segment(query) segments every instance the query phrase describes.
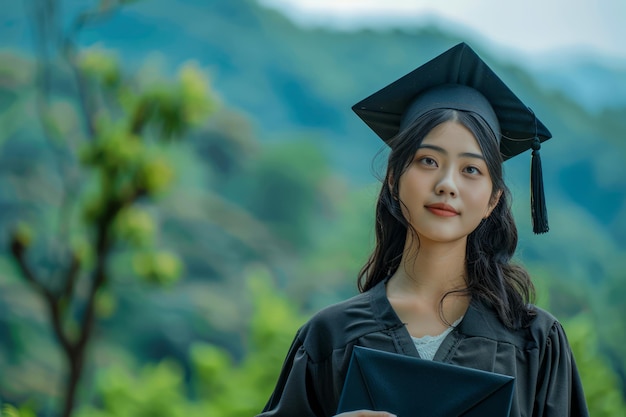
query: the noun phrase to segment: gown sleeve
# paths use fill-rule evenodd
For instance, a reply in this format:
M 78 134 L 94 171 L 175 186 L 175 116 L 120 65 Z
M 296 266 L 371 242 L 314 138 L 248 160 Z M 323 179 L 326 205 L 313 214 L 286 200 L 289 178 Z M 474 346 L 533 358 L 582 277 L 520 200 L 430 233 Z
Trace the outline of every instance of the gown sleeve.
M 555 322 L 548 335 L 542 362 L 541 373 L 537 389 L 534 417 L 589 417 L 581 381 L 572 352 L 563 329 L 559 322 Z
M 284 363 L 275 388 L 263 411 L 258 417 L 316 417 L 324 415 L 321 410 L 315 386 L 320 383 L 315 367 L 298 336 L 296 335 Z

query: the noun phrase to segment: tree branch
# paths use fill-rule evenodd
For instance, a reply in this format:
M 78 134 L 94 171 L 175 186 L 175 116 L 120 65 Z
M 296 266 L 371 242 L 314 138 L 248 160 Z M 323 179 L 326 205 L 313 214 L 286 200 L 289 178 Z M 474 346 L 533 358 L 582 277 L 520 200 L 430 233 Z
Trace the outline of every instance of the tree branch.
M 67 300 L 72 299 L 73 293 L 78 276 L 80 269 L 80 261 L 76 254 L 72 252 L 71 257 L 70 266 L 66 274 L 65 284 L 61 291 L 61 297 Z
M 46 287 L 38 280 L 25 259 L 26 248 L 14 234 L 11 241 L 11 251 L 25 280 L 41 295 L 44 302 L 51 315 L 51 321 L 53 325 L 54 333 L 68 358 L 73 354 L 74 348 L 63 328 L 60 300 L 51 290 Z
M 56 156 L 55 160 L 61 181 L 60 200 L 58 215 L 59 241 L 66 241 L 69 231 L 69 216 L 71 212 L 70 206 L 73 202 L 72 196 L 77 194 L 78 182 L 77 167 L 73 164 L 69 164 L 67 160 L 68 153 L 59 141 L 59 133 L 50 118 L 50 98 L 52 94 L 55 68 L 55 59 L 57 52 L 54 47 L 62 37 L 58 20 L 59 5 L 57 0 L 41 0 L 38 7 L 32 3 L 32 18 L 35 23 L 32 27 L 37 60 L 36 83 L 37 87 L 36 102 L 36 108 L 39 118 L 43 136 Z M 65 282 L 63 286 L 74 285 Z M 52 43 L 51 40 L 58 40 Z
M 139 191 L 125 200 L 112 200 L 97 223 L 96 239 L 96 266 L 86 302 L 78 337 L 73 347 L 73 355 L 70 359 L 70 373 L 68 381 L 63 417 L 70 417 L 73 408 L 78 385 L 83 369 L 87 346 L 93 331 L 95 320 L 96 298 L 99 290 L 106 285 L 108 277 L 106 268 L 113 242 L 110 232 L 116 217 L 123 208 L 134 203 L 143 193 Z
M 90 139 L 94 139 L 96 135 L 96 130 L 94 116 L 96 112 L 94 110 L 95 106 L 92 99 L 87 92 L 87 83 L 78 66 L 76 48 L 74 41 L 78 36 L 80 31 L 87 25 L 109 17 L 115 11 L 119 8 L 119 3 L 111 4 L 110 3 L 98 10 L 81 13 L 74 21 L 69 31 L 63 39 L 61 49 L 74 77 L 76 83 L 81 112 L 84 125 Z

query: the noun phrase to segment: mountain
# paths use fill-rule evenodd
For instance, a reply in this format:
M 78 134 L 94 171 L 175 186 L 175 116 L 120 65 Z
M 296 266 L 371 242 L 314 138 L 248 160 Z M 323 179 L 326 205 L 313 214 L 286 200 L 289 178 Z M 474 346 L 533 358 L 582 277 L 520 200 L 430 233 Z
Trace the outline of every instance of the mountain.
M 130 71 L 148 62 L 161 66 L 166 73 L 174 71 L 183 61 L 195 60 L 212 74 L 213 87 L 225 104 L 247 114 L 257 135 L 264 141 L 278 141 L 305 136 L 318 142 L 331 156 L 338 170 L 354 184 L 365 184 L 373 181 L 370 162 L 383 143 L 350 111 L 351 105 L 458 42 L 467 41 L 551 129 L 554 138 L 542 148 L 549 205 L 583 207 L 586 221 L 600 223 L 620 246 L 626 245 L 626 222 L 621 220 L 626 214 L 626 163 L 626 145 L 622 139 L 626 134 L 626 70 L 599 60 L 592 62 L 554 57 L 552 61 L 542 66 L 529 62 L 524 66 L 511 57 L 496 56 L 483 40 L 463 38 L 431 23 L 421 26 L 345 32 L 318 28 L 301 28 L 275 10 L 263 7 L 253 0 L 153 0 L 131 2 L 107 18 L 85 27 L 78 39 L 83 46 L 97 46 L 116 50 Z M 24 8 L 10 2 L 0 23 L 2 30 L 11 36 L 0 37 L 3 46 L 27 47 L 29 41 Z M 507 162 L 507 172 L 515 189 L 526 199 L 529 157 Z M 67 17 L 86 7 L 84 2 L 68 1 L 64 10 Z
M 559 58 L 551 60 L 549 64 L 543 65 L 531 65 L 531 70 L 543 88 L 558 90 L 581 105 L 587 110 L 594 113 L 600 112 L 607 108 L 626 108 L 626 64 L 618 61 L 607 61 L 601 58 L 593 60 L 588 57 L 565 55 Z
M 351 246 L 366 246 L 371 234 L 363 225 L 370 225 L 372 177 L 370 162 L 384 144 L 351 112 L 351 105 L 462 40 L 472 46 L 552 131 L 553 138 L 541 148 L 551 230 L 547 236 L 531 236 L 529 221 L 529 153 L 505 163 L 506 178 L 514 194 L 514 210 L 520 233 L 519 258 L 527 265 L 543 296 L 548 298 L 555 314 L 566 318 L 583 310 L 593 313 L 604 347 L 614 353 L 621 370 L 626 369 L 619 317 L 624 317 L 626 255 L 626 107 L 624 89 L 626 75 L 623 68 L 600 60 L 555 59 L 537 64 L 527 59 L 498 53 L 482 39 L 460 35 L 434 23 L 406 27 L 346 32 L 300 27 L 275 10 L 264 8 L 252 0 L 134 0 L 106 18 L 85 26 L 77 38 L 81 46 L 106 48 L 116 51 L 127 70 L 156 71 L 172 74 L 182 62 L 193 60 L 211 73 L 212 86 L 224 105 L 246 114 L 257 138 L 274 150 L 288 150 L 289 167 L 282 166 L 288 158 L 262 159 L 264 148 L 259 151 L 262 167 L 274 181 L 262 181 L 244 169 L 236 172 L 252 182 L 239 187 L 241 194 L 253 194 L 248 207 L 222 203 L 220 194 L 212 213 L 208 202 L 191 192 L 176 202 L 189 209 L 177 214 L 176 223 L 164 232 L 172 246 L 188 257 L 188 274 L 201 279 L 207 293 L 214 288 L 204 284 L 214 276 L 242 277 L 237 268 L 247 266 L 239 260 L 254 257 L 247 252 L 236 252 L 248 244 L 264 248 L 269 232 L 282 232 L 257 216 L 260 211 L 282 218 L 277 223 L 292 235 L 300 232 L 288 214 L 295 213 L 316 220 L 315 246 L 322 249 L 311 259 L 281 252 L 288 264 L 277 278 L 280 283 L 302 282 L 302 298 L 330 296 L 331 287 L 341 285 L 336 269 L 354 269 L 360 255 Z M 336 217 L 319 210 L 289 187 L 289 174 L 307 171 L 307 158 L 318 158 L 313 146 L 285 146 L 303 138 L 316 143 L 331 156 L 336 170 L 352 189 L 367 191 L 346 201 Z M 153 317 L 128 314 L 122 317 L 134 317 L 128 326 L 118 328 L 120 341 L 130 334 L 149 333 L 153 339 L 136 349 L 144 355 L 146 345 L 158 347 L 152 354 L 159 357 L 169 349 L 182 353 L 183 322 L 195 327 L 195 320 L 175 320 L 176 332 L 166 332 Z M 0 16 L 0 48 L 18 50 L 21 55 L 33 54 L 30 9 L 20 2 L 7 1 Z M 189 295 L 199 287 L 183 287 L 179 301 L 190 314 L 236 307 L 241 295 L 240 280 L 224 280 L 225 291 L 195 298 L 198 304 L 188 304 Z M 3 157 L 20 169 L 41 170 L 33 161 L 43 161 L 44 146 L 19 140 L 5 142 Z M 219 213 L 233 211 L 246 221 L 239 225 L 245 234 L 220 233 Z M 61 19 L 69 31 L 72 17 L 98 1 L 65 0 Z M 207 167 L 219 152 L 219 147 L 185 148 Z M 217 340 L 236 345 L 224 329 L 233 324 L 216 313 Z M 7 200 L 19 194 L 19 184 L 8 170 L 3 195 Z M 132 291 L 121 301 L 128 302 L 128 312 L 147 311 Z M 0 116 L 5 108 L 16 97 L 0 95 Z M 225 272 L 215 272 L 206 266 L 225 264 Z M 341 183 L 332 192 L 349 194 Z M 144 326 L 143 317 L 150 317 L 150 331 Z M 197 172 L 192 170 L 186 174 L 199 182 Z M 199 337 L 193 328 L 186 340 Z M 187 154 L 177 160 L 182 165 L 188 162 Z M 163 302 L 157 301 L 154 308 L 160 312 Z

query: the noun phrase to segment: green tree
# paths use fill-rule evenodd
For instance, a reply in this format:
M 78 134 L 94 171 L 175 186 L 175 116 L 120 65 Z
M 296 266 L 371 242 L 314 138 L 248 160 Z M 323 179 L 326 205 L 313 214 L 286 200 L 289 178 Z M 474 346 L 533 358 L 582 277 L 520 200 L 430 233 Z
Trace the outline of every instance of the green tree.
M 175 176 L 168 155 L 176 140 L 184 138 L 187 131 L 205 119 L 214 107 L 205 74 L 194 64 L 183 65 L 176 81 L 166 83 L 159 81 L 147 82 L 127 76 L 113 55 L 97 49 L 79 51 L 74 44 L 79 29 L 111 12 L 124 2 L 101 1 L 94 12 L 86 12 L 78 16 L 68 34 L 56 26 L 54 12 L 61 4 L 52 0 L 35 7 L 37 13 L 34 23 L 38 36 L 38 72 L 37 107 L 43 131 L 58 158 L 58 172 L 63 184 L 55 236 L 35 236 L 32 226 L 26 222 L 16 225 L 10 237 L 11 252 L 22 276 L 41 298 L 47 309 L 53 331 L 68 367 L 61 416 L 69 417 L 72 413 L 95 322 L 99 315 L 105 315 L 114 306 L 107 288 L 111 277 L 111 260 L 117 248 L 130 247 L 135 249 L 133 264 L 137 275 L 158 283 L 173 282 L 180 274 L 182 265 L 175 254 L 157 249 L 151 243 L 155 226 L 145 206 L 168 190 Z M 37 266 L 47 240 L 58 258 L 56 267 L 45 271 Z M 54 79 L 66 79 L 70 73 L 74 81 L 72 88 L 55 88 Z
M 286 295 L 279 292 L 266 268 L 257 265 L 247 272 L 245 297 L 251 300 L 250 320 L 247 330 L 246 356 L 238 359 L 225 349 L 206 343 L 196 343 L 191 349 L 193 398 L 189 398 L 181 365 L 170 359 L 166 359 L 157 364 L 147 365 L 137 371 L 119 366 L 101 371 L 97 382 L 98 406 L 86 405 L 79 410 L 78 417 L 179 417 L 248 417 L 256 414 L 263 408 L 276 382 L 282 362 L 297 328 L 306 320 Z
M 626 402 L 623 398 L 619 380 L 615 372 L 599 351 L 598 336 L 593 323 L 588 315 L 580 314 L 567 322 L 568 338 L 574 353 L 583 384 L 590 415 L 596 417 L 626 417 Z
M 248 294 L 252 301 L 252 308 L 245 357 L 237 361 L 228 352 L 207 344 L 198 344 L 194 346 L 191 353 L 196 373 L 196 387 L 199 397 L 203 399 L 201 407 L 208 415 L 218 417 L 244 417 L 254 415 L 260 411 L 266 403 L 277 380 L 279 372 L 287 351 L 298 327 L 304 323 L 305 317 L 299 313 L 297 306 L 284 294 L 280 292 L 272 281 L 270 273 L 263 267 L 253 267 L 248 271 L 247 280 Z

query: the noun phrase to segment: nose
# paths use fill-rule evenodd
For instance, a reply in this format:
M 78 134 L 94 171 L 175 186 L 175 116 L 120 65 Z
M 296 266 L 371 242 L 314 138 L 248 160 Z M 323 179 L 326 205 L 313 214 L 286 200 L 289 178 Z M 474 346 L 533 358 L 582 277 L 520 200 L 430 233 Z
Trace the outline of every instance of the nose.
M 452 197 L 456 197 L 458 195 L 458 191 L 455 179 L 453 173 L 449 170 L 444 172 L 444 173 L 436 184 L 435 191 L 437 195 L 448 195 Z

